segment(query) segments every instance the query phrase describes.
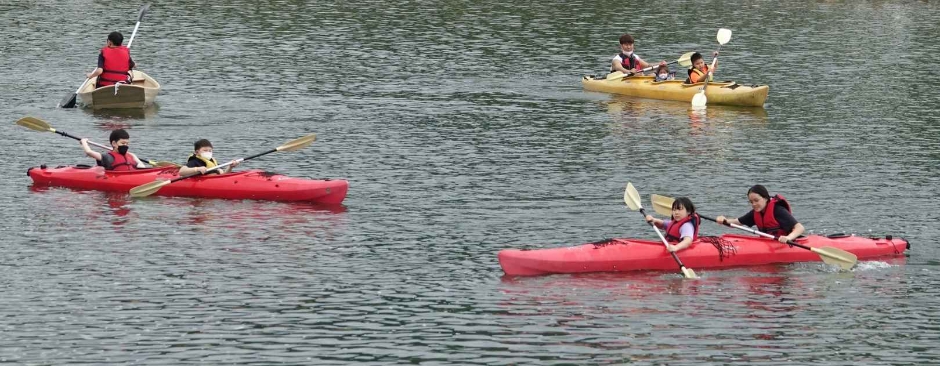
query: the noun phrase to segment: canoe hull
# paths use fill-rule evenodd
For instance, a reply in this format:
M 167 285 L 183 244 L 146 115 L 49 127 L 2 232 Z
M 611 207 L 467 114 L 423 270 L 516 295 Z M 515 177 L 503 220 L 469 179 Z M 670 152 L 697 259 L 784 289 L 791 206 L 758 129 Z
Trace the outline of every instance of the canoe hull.
M 686 84 L 680 80 L 672 80 L 656 82 L 653 76 L 638 76 L 608 80 L 602 78 L 598 79 L 586 76 L 581 79 L 584 90 L 619 94 L 644 98 L 687 102 L 691 103 L 692 98 L 699 92 L 704 83 Z M 724 105 L 754 107 L 763 107 L 769 92 L 769 85 L 759 85 L 746 86 L 731 82 L 710 82 L 706 90 L 707 104 L 712 105 Z
M 192 178 L 167 185 L 157 191 L 156 195 L 208 198 L 311 202 L 323 204 L 339 204 L 344 200 L 348 189 L 348 182 L 344 180 L 312 180 L 289 177 L 257 170 L 249 170 L 220 175 L 210 175 Z M 106 171 L 100 167 L 65 167 L 49 168 L 43 166 L 30 168 L 28 174 L 36 186 L 54 186 L 78 189 L 128 193 L 131 188 L 160 179 L 171 179 L 179 177 L 176 168 L 159 168 L 122 172 Z
M 129 84 L 124 84 L 101 87 L 96 89 L 95 86 L 97 78 L 92 79 L 79 91 L 78 95 L 79 99 L 84 106 L 97 110 L 104 109 L 141 109 L 153 104 L 157 95 L 160 90 L 160 85 L 157 81 L 148 75 L 135 69 L 133 72 L 133 82 Z
M 661 242 L 635 239 L 611 239 L 602 243 L 549 249 L 529 250 L 506 249 L 498 253 L 499 264 L 507 275 L 530 276 L 563 273 L 618 272 L 649 270 L 678 271 L 678 266 Z M 722 251 L 714 244 L 703 239 L 695 242 L 688 248 L 678 253 L 684 265 L 693 269 L 736 267 L 801 262 L 821 261 L 820 256 L 808 250 L 790 246 L 771 239 L 751 236 L 727 234 L 717 238 Z M 855 254 L 859 260 L 902 255 L 909 247 L 908 242 L 899 238 L 872 238 L 853 236 L 833 238 L 811 235 L 796 241 L 810 247 L 835 247 Z

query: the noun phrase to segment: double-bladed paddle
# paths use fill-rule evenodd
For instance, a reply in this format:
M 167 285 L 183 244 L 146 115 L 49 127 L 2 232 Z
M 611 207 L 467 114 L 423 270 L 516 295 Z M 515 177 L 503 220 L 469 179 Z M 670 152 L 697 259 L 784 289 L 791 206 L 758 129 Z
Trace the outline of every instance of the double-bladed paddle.
M 712 77 L 718 56 L 716 55 L 711 64 L 708 74 L 705 75 L 705 81 L 698 94 L 695 94 L 691 102 L 693 107 L 699 107 L 697 108 L 705 107 L 707 103 L 707 99 L 705 92 L 707 86 L 710 78 Z M 731 37 L 732 32 L 730 29 L 720 28 L 717 34 L 717 39 L 719 43 L 718 52 L 721 48 L 721 46 L 729 42 Z
M 628 182 L 624 195 L 624 201 L 631 210 L 638 211 L 643 215 L 645 221 L 646 214 L 641 202 L 639 194 L 632 184 L 633 183 Z M 697 277 L 693 270 L 685 267 L 675 252 L 670 252 L 670 253 L 680 268 L 681 272 L 685 278 L 693 279 Z M 654 229 L 664 245 L 668 245 L 668 243 L 663 235 L 657 227 L 652 222 L 648 222 Z
M 92 78 L 86 78 L 79 88 L 74 92 L 69 94 L 62 99 L 59 103 L 59 107 L 64 108 L 74 108 L 76 105 L 76 99 L 77 95 L 85 86 Z M 135 27 L 131 37 L 127 45 L 128 50 L 130 48 L 139 27 L 142 19 L 148 10 L 149 11 L 150 4 L 145 4 L 140 8 Z
M 841 249 L 833 247 L 823 247 L 819 248 L 809 247 L 790 240 L 786 243 L 819 254 L 824 263 L 838 267 L 844 270 L 849 270 L 853 268 L 857 262 L 857 256 L 851 253 Z M 671 209 L 674 198 L 652 194 L 651 199 L 655 211 L 660 214 L 671 213 Z M 718 223 L 724 225 L 749 232 L 767 238 L 777 239 L 776 236 L 742 226 L 729 223 Z M 717 223 L 715 219 L 699 214 L 700 217 Z
M 143 197 L 151 195 L 155 193 L 165 186 L 178 181 L 202 175 L 223 168 L 236 162 L 240 162 L 252 159 L 278 151 L 293 151 L 301 149 L 309 145 L 314 142 L 316 138 L 316 134 L 312 134 L 290 141 L 276 148 L 244 158 L 237 159 L 227 163 L 218 165 L 205 171 L 204 173 L 200 173 L 176 178 L 169 180 L 158 180 L 135 187 L 130 190 L 131 197 Z
M 33 117 L 24 117 L 16 121 L 16 124 L 30 129 L 35 131 L 44 132 L 51 132 L 80 141 L 82 139 L 66 132 L 57 130 L 49 125 L 46 121 Z M 155 161 L 144 159 L 149 164 L 156 167 L 178 167 L 179 165 L 171 162 L 163 161 Z M 90 141 L 88 141 L 89 144 L 109 151 L 113 149 L 112 147 Z
M 681 66 L 688 68 L 692 65 L 690 60 L 692 55 L 696 52 L 689 52 L 684 54 L 678 59 L 667 63 L 667 65 L 677 63 Z M 615 72 L 608 74 L 606 78 L 608 80 L 614 80 L 620 78 L 628 77 L 633 75 L 636 73 L 625 74 L 619 71 L 615 71 Z M 639 73 L 647 72 L 654 69 L 660 67 L 657 63 L 656 65 L 652 65 L 639 71 Z

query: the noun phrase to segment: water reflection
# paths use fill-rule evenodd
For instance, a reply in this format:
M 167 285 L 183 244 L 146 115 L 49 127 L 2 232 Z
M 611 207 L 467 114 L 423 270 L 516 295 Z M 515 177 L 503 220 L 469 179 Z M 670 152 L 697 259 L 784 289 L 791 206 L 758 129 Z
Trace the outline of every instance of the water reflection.
M 670 116 L 680 119 L 687 118 L 691 126 L 700 126 L 709 121 L 744 123 L 751 125 L 766 125 L 768 116 L 766 109 L 759 107 L 713 106 L 702 109 L 693 109 L 689 103 L 630 97 L 617 95 L 604 102 L 610 115 L 617 119 L 654 118 L 658 119 Z
M 96 110 L 89 108 L 83 108 L 84 112 L 91 114 L 99 120 L 102 124 L 106 123 L 119 124 L 126 120 L 135 120 L 150 119 L 154 118 L 159 110 L 159 105 L 156 103 L 145 108 L 119 109 L 104 109 Z

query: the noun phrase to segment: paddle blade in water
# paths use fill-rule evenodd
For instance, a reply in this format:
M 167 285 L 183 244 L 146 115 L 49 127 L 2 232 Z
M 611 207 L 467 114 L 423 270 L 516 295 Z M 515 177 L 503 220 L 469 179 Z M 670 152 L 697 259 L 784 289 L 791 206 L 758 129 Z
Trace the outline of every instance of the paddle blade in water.
M 293 140 L 282 145 L 275 149 L 278 151 L 293 151 L 301 149 L 308 146 L 316 140 L 316 134 L 312 134 Z
M 812 251 L 820 255 L 823 262 L 827 264 L 839 267 L 843 270 L 851 270 L 857 262 L 857 256 L 844 250 L 832 247 L 823 247 L 821 248 L 811 248 Z
M 150 6 L 149 2 L 148 4 L 143 5 L 139 11 L 138 17 L 137 18 L 137 22 L 141 22 L 145 14 L 149 11 Z
M 45 132 L 52 130 L 50 125 L 44 121 L 34 117 L 24 117 L 18 120 L 17 120 L 16 124 L 36 131 Z
M 172 182 L 169 180 L 159 180 L 148 183 L 135 187 L 130 190 L 130 195 L 135 198 L 144 197 L 151 195 L 155 193 L 160 189 L 165 186 Z
M 695 94 L 692 100 L 692 106 L 698 108 L 705 107 L 707 104 L 707 98 L 705 95 L 704 90 L 700 92 Z
M 642 205 L 639 196 L 639 194 L 630 181 L 629 181 L 624 194 L 624 201 L 630 209 L 636 211 L 641 209 Z
M 695 272 L 691 269 L 686 267 L 682 267 L 682 272 L 685 277 L 686 278 L 690 279 L 694 279 L 698 278 L 698 277 Z
M 68 95 L 59 102 L 59 107 L 62 108 L 73 108 L 76 106 L 76 102 L 77 94 L 75 93 L 69 93 L 69 95 Z
M 730 29 L 721 28 L 718 32 L 717 37 L 718 42 L 722 45 L 723 45 L 729 42 L 731 38 L 732 32 Z
M 672 197 L 663 196 L 655 194 L 651 194 L 651 201 L 655 212 L 656 212 L 662 215 L 671 216 L 672 214 L 672 207 L 674 200 Z

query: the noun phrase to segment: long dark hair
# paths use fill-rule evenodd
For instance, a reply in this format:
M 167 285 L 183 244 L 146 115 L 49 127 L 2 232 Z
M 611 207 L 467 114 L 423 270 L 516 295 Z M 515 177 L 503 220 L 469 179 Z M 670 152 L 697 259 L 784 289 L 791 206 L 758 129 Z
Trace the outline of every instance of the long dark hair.
M 767 200 L 770 200 L 770 196 L 768 190 L 762 185 L 758 184 L 753 186 L 747 191 L 747 195 L 752 194 L 750 193 L 755 193 L 764 198 Z

